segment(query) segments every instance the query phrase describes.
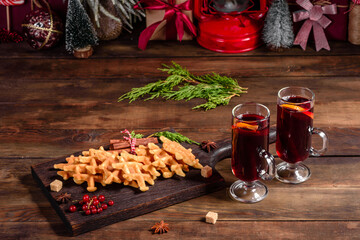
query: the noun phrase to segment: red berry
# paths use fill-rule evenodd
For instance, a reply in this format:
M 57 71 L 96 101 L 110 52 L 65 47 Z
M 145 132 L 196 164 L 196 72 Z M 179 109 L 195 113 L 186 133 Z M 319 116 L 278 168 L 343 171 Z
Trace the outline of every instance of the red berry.
M 88 208 L 87 204 L 84 204 L 82 207 L 83 212 L 84 211 L 88 210 Z
M 99 195 L 98 199 L 100 202 L 104 202 L 105 200 L 105 199 L 104 195 Z
M 91 209 L 91 213 L 94 214 L 98 213 L 97 212 L 97 210 L 98 209 L 95 208 Z
M 89 209 L 85 211 L 86 216 L 87 215 L 90 215 L 91 213 L 91 209 L 90 211 Z
M 99 204 L 99 200 L 95 199 L 95 201 L 94 199 L 92 204 L 95 206 L 97 206 Z
M 95 196 L 93 196 L 92 199 L 95 200 L 98 198 Z
M 101 213 L 103 210 L 101 207 L 97 209 L 97 213 Z
M 105 210 L 108 208 L 108 205 L 105 203 L 104 202 L 101 206 L 102 209 Z
M 90 199 L 89 195 L 84 195 L 83 198 L 83 202 L 88 202 Z
M 91 211 L 92 209 L 96 209 L 97 208 L 93 205 L 90 206 Z
M 110 200 L 108 203 L 109 206 L 112 206 L 114 203 L 114 201 Z
M 71 205 L 69 208 L 69 211 L 73 213 L 74 212 L 76 211 L 76 206 L 75 205 Z

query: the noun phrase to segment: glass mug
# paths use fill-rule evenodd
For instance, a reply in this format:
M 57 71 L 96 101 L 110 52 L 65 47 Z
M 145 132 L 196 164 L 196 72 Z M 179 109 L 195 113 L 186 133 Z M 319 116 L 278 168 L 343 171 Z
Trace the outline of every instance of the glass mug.
M 309 155 L 318 156 L 325 152 L 328 146 L 328 138 L 325 132 L 320 129 L 313 127 L 313 114 L 315 98 L 314 94 L 310 89 L 302 87 L 285 87 L 278 92 L 277 105 L 277 125 L 276 150 L 277 154 L 284 162 L 276 166 L 276 177 L 280 182 L 296 184 L 306 181 L 311 175 L 310 169 L 305 165 L 300 163 L 309 157 Z M 322 138 L 323 142 L 322 149 L 318 150 L 314 149 L 311 145 L 312 134 L 317 134 Z
M 246 103 L 235 106 L 232 112 L 232 157 L 231 161 L 232 171 L 235 176 L 240 179 L 232 184 L 229 191 L 230 196 L 235 200 L 247 203 L 253 203 L 261 201 L 267 196 L 268 192 L 267 187 L 259 181 L 259 177 L 265 180 L 271 180 L 275 174 L 275 162 L 273 156 L 268 153 L 269 141 L 269 132 L 270 112 L 268 108 L 261 104 L 255 103 Z

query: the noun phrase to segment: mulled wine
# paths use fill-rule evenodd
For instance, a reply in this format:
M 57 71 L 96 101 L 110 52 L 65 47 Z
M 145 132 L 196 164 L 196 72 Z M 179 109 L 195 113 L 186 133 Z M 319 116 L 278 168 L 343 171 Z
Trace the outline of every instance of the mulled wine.
M 233 174 L 242 181 L 251 182 L 259 179 L 259 173 L 263 166 L 263 159 L 260 155 L 260 153 L 263 149 L 268 151 L 269 135 L 269 119 L 267 119 L 263 116 L 254 114 L 243 114 L 236 117 L 232 132 L 232 160 L 231 162 Z
M 230 186 L 229 193 L 234 200 L 247 203 L 254 203 L 262 200 L 268 195 L 268 190 L 264 183 L 257 181 L 260 177 L 265 180 L 271 180 L 275 174 L 275 162 L 273 156 L 268 152 L 269 136 L 269 128 L 270 110 L 265 106 L 258 103 L 246 103 L 235 106 L 232 112 L 232 158 L 231 162 L 233 174 L 239 179 Z
M 319 156 L 325 152 L 326 152 L 328 144 L 328 138 L 326 134 L 323 130 L 313 127 L 315 95 L 310 89 L 303 87 L 285 87 L 278 92 L 277 107 L 277 130 L 276 151 L 278 155 L 285 162 L 279 163 L 276 167 L 276 178 L 280 181 L 286 183 L 298 184 L 308 180 L 311 175 L 310 169 L 301 162 L 310 156 L 308 155 Z M 323 140 L 323 147 L 320 149 L 316 149 L 312 147 L 311 139 L 313 134 L 319 135 Z
M 311 145 L 311 141 L 313 122 L 313 106 L 311 106 L 311 100 L 300 96 L 289 96 L 282 99 L 287 103 L 280 103 L 277 107 L 277 129 L 276 152 L 281 159 L 289 163 L 294 163 L 302 161 L 309 157 Z

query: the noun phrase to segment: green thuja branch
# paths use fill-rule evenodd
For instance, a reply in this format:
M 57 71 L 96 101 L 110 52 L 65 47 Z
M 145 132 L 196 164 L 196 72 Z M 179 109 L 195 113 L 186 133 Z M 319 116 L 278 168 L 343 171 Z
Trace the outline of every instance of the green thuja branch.
M 207 102 L 203 104 L 193 107 L 193 109 L 200 109 L 209 110 L 215 108 L 220 105 L 227 105 L 233 97 L 246 93 L 247 88 L 240 87 L 238 83 L 235 79 L 214 73 L 199 76 L 195 76 L 192 74 L 185 68 L 172 61 L 172 65 L 167 65 L 163 64 L 163 67 L 158 70 L 165 72 L 169 75 L 165 80 L 160 80 L 156 82 L 150 83 L 142 87 L 134 88 L 129 92 L 121 96 L 118 101 L 129 99 L 130 103 L 140 98 L 147 96 L 149 96 L 143 100 L 149 100 L 160 97 L 170 100 L 184 100 L 188 101 L 194 98 L 198 98 L 205 99 Z
M 164 132 L 158 132 L 151 135 L 148 137 L 154 136 L 158 137 L 163 136 L 167 138 L 172 141 L 174 141 L 180 143 L 185 142 L 191 144 L 195 144 L 199 145 L 201 144 L 197 142 L 192 140 L 185 136 L 179 133 L 175 133 L 167 131 L 162 131 Z

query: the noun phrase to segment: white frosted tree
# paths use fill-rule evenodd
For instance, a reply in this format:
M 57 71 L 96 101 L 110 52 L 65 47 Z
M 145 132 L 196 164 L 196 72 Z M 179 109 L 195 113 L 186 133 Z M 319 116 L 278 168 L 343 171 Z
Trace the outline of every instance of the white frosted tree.
M 269 49 L 276 51 L 280 51 L 285 48 L 289 48 L 293 45 L 294 39 L 294 35 L 291 15 L 289 9 L 288 4 L 286 0 L 273 0 L 273 1 L 268 11 L 267 15 L 265 19 L 265 23 L 263 31 L 263 40 Z

